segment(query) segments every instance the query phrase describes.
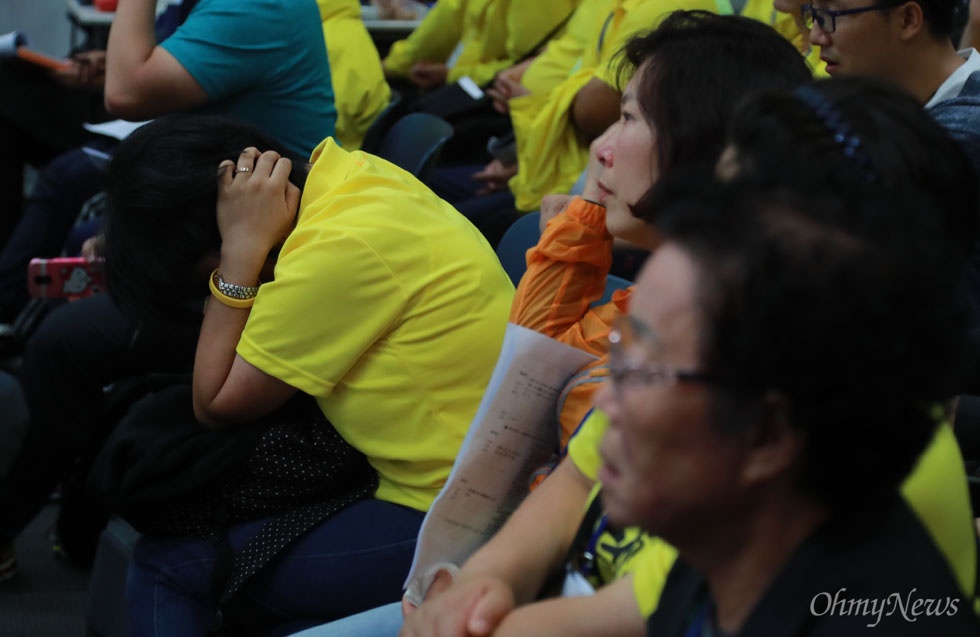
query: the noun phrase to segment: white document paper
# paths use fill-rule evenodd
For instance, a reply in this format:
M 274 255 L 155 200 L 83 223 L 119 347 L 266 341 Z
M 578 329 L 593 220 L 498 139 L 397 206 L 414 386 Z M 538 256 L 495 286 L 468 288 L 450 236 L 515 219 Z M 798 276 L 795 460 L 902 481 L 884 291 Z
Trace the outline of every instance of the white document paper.
M 424 595 L 423 576 L 435 565 L 446 562 L 460 565 L 499 529 L 528 493 L 530 475 L 547 464 L 558 447 L 557 400 L 568 379 L 583 366 L 595 360 L 594 356 L 526 328 L 510 324 L 493 374 L 447 482 L 423 521 L 412 567 L 405 583 L 407 599 L 418 605 Z
M 86 123 L 83 125 L 85 129 L 95 133 L 121 140 L 126 138 L 134 131 L 153 120 L 135 122 L 120 120 L 114 120 L 96 124 Z

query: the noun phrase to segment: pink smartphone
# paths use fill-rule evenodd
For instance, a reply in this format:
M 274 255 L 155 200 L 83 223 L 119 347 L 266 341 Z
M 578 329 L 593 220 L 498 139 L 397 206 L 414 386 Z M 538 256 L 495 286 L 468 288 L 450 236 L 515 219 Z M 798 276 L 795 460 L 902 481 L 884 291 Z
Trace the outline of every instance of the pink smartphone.
M 44 299 L 63 298 L 71 300 L 87 297 L 105 291 L 103 260 L 89 261 L 82 257 L 60 257 L 58 258 L 44 259 L 36 258 L 31 260 L 28 269 L 28 282 L 29 292 L 32 297 Z

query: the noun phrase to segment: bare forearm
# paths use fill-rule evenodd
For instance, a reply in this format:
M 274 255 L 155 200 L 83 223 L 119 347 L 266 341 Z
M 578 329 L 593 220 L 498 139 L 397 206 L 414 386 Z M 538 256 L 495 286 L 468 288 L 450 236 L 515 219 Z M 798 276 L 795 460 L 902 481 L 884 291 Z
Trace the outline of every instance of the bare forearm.
M 547 576 L 560 566 L 571 544 L 583 515 L 591 484 L 571 462 L 566 459 L 522 504 L 493 539 L 465 563 L 459 579 L 473 576 L 488 575 L 499 578 L 509 585 L 518 605 L 529 602 L 538 594 Z
M 156 0 L 120 0 L 108 38 L 105 89 L 108 103 L 111 95 L 116 96 L 132 89 L 133 84 L 138 82 L 139 73 L 152 54 L 156 45 L 154 28 Z
M 193 380 L 193 387 L 195 414 L 200 422 L 210 425 L 230 424 L 236 421 L 235 414 L 241 392 L 241 387 L 232 385 L 229 381 L 236 356 L 236 349 L 250 312 L 250 308 L 235 308 L 224 305 L 218 299 L 212 298 L 208 302 L 196 352 Z M 243 254 L 229 255 L 223 250 L 219 271 L 225 281 L 241 285 L 253 285 L 257 282 L 262 263 L 262 258 Z
M 645 633 L 644 619 L 640 612 L 633 590 L 632 579 L 628 576 L 600 589 L 593 596 L 557 598 L 529 604 L 516 609 L 508 615 L 493 633 L 494 637 L 518 637 L 524 635 L 533 635 L 537 637 L 642 637 Z
M 584 142 L 589 143 L 602 134 L 619 116 L 621 95 L 617 90 L 600 80 L 594 78 L 578 92 L 573 101 L 571 109 L 571 121 L 576 131 Z

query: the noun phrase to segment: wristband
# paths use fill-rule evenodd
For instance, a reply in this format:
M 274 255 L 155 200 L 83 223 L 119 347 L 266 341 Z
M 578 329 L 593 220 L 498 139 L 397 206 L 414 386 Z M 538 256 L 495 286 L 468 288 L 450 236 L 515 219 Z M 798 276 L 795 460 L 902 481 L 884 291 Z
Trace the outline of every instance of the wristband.
M 227 283 L 222 279 L 219 271 L 216 268 L 212 273 L 209 279 L 209 286 L 212 296 L 218 300 L 222 304 L 235 309 L 246 309 L 252 306 L 259 290 L 259 286 L 241 286 Z

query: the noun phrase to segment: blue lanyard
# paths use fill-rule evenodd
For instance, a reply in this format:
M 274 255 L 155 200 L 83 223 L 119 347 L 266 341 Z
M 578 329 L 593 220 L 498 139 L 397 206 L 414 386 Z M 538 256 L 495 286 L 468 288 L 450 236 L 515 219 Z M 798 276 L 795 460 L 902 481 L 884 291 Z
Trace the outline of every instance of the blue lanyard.
M 592 574 L 595 566 L 597 555 L 597 544 L 600 537 L 608 527 L 608 521 L 607 516 L 603 514 L 594 528 L 582 557 L 582 561 L 579 570 L 582 575 L 587 576 Z
M 708 618 L 709 606 L 708 602 L 702 603 L 702 605 L 700 610 L 690 625 L 688 630 L 685 634 L 685 637 L 702 637 L 703 635 L 704 628 Z
M 610 12 L 601 30 L 597 48 L 597 54 L 601 54 L 607 30 L 614 16 L 614 12 Z

